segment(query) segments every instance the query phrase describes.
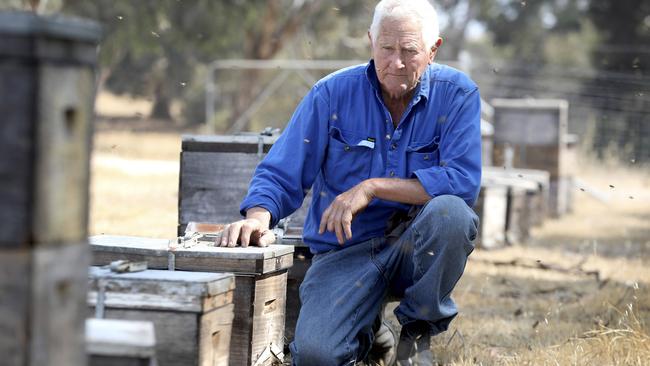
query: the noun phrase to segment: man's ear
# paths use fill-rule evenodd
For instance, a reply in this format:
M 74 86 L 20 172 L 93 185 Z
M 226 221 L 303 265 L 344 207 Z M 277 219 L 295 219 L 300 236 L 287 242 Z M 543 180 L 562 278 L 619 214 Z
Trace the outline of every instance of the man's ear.
M 367 33 L 370 44 L 371 50 L 373 47 L 373 41 L 370 31 L 367 32 Z
M 434 62 L 433 61 L 436 55 L 438 49 L 441 47 L 443 43 L 443 39 L 440 37 L 438 37 L 438 38 L 434 44 L 431 48 L 429 56 L 429 62 L 430 64 Z

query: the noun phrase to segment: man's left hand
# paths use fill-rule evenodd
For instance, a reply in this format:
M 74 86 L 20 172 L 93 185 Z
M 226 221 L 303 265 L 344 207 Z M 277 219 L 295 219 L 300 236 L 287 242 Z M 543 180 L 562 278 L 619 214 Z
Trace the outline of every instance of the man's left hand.
M 347 191 L 342 193 L 335 198 L 328 208 L 324 211 L 320 221 L 319 234 L 323 234 L 326 230 L 331 232 L 335 232 L 339 244 L 343 245 L 345 240 L 349 240 L 352 236 L 351 224 L 354 216 L 368 206 L 374 197 L 374 194 L 371 187 L 370 180 L 365 180 Z

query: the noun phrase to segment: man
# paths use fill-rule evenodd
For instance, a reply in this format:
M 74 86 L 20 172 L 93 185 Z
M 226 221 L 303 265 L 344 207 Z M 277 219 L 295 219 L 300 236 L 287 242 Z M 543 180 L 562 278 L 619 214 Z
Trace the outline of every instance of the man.
M 228 226 L 222 238 L 221 246 L 268 245 L 276 240 L 269 228 L 300 207 L 306 192 L 311 188 L 313 197 L 304 228 L 304 240 L 315 255 L 300 290 L 301 308 L 291 352 L 294 365 L 350 365 L 367 360 L 384 300 L 388 293 L 402 298 L 394 313 L 402 326 L 397 354 L 399 364 L 432 364 L 429 338 L 447 329 L 458 310 L 449 295 L 462 274 L 476 234 L 477 218 L 471 208 L 478 194 L 481 170 L 480 143 L 480 99 L 477 87 L 467 76 L 449 67 L 432 63 L 441 43 L 435 9 L 425 0 L 383 0 L 377 5 L 369 32 L 373 57 L 368 64 L 340 70 L 320 80 L 298 106 L 286 129 L 256 170 L 240 211 L 247 217 Z

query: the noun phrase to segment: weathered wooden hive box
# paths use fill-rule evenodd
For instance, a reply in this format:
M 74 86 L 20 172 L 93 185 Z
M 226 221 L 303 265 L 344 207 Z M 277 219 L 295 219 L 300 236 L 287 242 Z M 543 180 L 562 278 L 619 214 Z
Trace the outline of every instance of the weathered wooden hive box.
M 538 169 L 548 171 L 550 176 L 549 214 L 555 217 L 560 216 L 569 211 L 571 207 L 571 199 L 572 179 L 569 164 L 571 152 L 568 136 L 568 103 L 564 100 L 538 99 L 494 99 L 491 103 L 495 110 L 494 121 L 494 141 L 493 164 L 497 166 L 506 166 L 510 168 Z
M 155 337 L 154 324 L 149 321 L 131 321 L 112 319 L 96 319 L 92 318 L 86 320 L 86 350 L 89 366 L 156 366 L 155 351 Z
M 170 240 L 117 236 L 97 236 L 89 238 L 93 255 L 93 265 L 105 265 L 115 260 L 124 259 L 136 261 L 147 261 L 149 268 L 164 269 L 174 269 L 179 271 L 230 272 L 235 273 L 234 312 L 235 310 L 230 347 L 229 365 L 254 365 L 267 349 L 283 349 L 287 284 L 287 270 L 292 266 L 294 248 L 290 245 L 272 245 L 268 247 L 224 248 L 205 245 L 198 245 L 187 248 L 170 246 Z
M 481 185 L 479 196 L 474 208 L 480 220 L 479 231 L 476 240 L 476 246 L 479 248 L 489 249 L 504 246 L 506 241 L 507 199 L 507 187 L 499 184 L 483 183 Z
M 115 273 L 108 269 L 90 266 L 88 302 L 92 314 L 99 318 L 150 321 L 154 323 L 157 341 L 156 350 L 158 362 L 161 366 L 186 365 L 206 366 L 211 365 L 230 365 L 228 358 L 233 322 L 233 295 L 235 284 L 233 275 L 229 273 L 215 273 L 151 270 L 129 273 Z
M 83 340 L 86 275 L 85 268 L 88 261 L 87 230 L 89 165 L 90 159 L 97 48 L 101 35 L 99 24 L 79 19 L 60 16 L 39 16 L 32 12 L 0 11 L 0 220 L 0 364 L 5 366 L 24 365 L 75 366 L 86 365 Z
M 529 219 L 531 225 L 536 226 L 541 225 L 548 215 L 549 206 L 550 184 L 550 175 L 547 171 L 530 169 L 504 169 L 500 167 L 483 167 L 483 180 L 487 181 L 491 179 L 506 180 L 510 185 L 515 184 L 523 185 L 526 189 L 526 199 L 530 214 Z M 538 188 L 534 189 L 530 182 L 533 182 Z
M 179 201 L 178 236 L 183 235 L 188 222 L 228 223 L 241 219 L 238 207 L 248 191 L 248 186 L 256 167 L 277 140 L 277 136 L 247 135 L 229 135 L 215 136 L 183 135 L 182 142 L 181 162 L 179 178 Z M 301 232 L 311 199 L 311 193 L 308 193 L 301 208 L 282 223 L 286 232 L 293 232 L 287 241 L 280 238 L 278 242 L 295 245 L 294 262 L 288 273 L 287 313 L 285 339 L 290 342 L 293 338 L 293 334 L 300 306 L 298 289 L 310 264 L 311 254 L 301 239 Z
M 277 140 L 277 136 L 248 135 L 220 135 L 215 136 L 183 135 L 182 140 L 182 150 L 180 159 L 178 225 L 178 235 L 182 237 L 189 222 L 228 223 L 240 220 L 239 205 L 247 193 L 249 184 L 256 167 L 270 149 L 273 143 Z M 309 192 L 302 206 L 288 220 L 292 227 L 302 228 L 311 197 Z
M 281 240 L 283 244 L 293 245 L 294 249 L 293 264 L 288 272 L 287 283 L 287 298 L 285 328 L 285 351 L 289 343 L 293 341 L 295 333 L 295 329 L 301 305 L 299 295 L 299 289 L 310 266 L 313 255 L 310 251 L 309 246 L 303 242 L 302 235 L 302 228 L 291 228 L 285 232 Z
M 522 178 L 512 177 L 502 174 L 494 174 L 486 173 L 482 179 L 482 184 L 487 185 L 500 185 L 506 188 L 506 192 L 507 203 L 506 207 L 505 238 L 507 244 L 519 244 L 528 239 L 530 230 L 533 225 L 532 221 L 533 211 L 537 209 L 537 200 L 542 196 L 540 188 L 536 182 Z
M 491 123 L 486 120 L 482 118 L 480 122 L 481 138 L 481 146 L 482 154 L 481 152 L 482 164 L 484 166 L 491 166 L 492 164 L 493 147 L 494 135 L 494 127 Z

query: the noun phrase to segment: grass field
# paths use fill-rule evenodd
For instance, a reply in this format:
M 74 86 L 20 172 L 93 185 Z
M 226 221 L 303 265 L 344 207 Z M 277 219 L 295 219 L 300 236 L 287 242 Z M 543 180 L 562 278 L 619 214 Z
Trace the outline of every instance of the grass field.
M 527 244 L 490 251 L 474 251 L 464 274 L 453 296 L 462 310 L 449 331 L 435 338 L 434 350 L 441 365 L 650 365 L 650 171 L 618 167 L 612 164 L 583 162 L 573 171 L 581 181 L 575 190 L 574 212 L 558 220 L 548 220 L 542 227 L 534 229 L 532 238 Z M 94 140 L 91 194 L 91 234 L 118 234 L 173 238 L 176 234 L 177 215 L 178 163 L 181 135 L 173 133 L 132 132 L 99 127 Z

